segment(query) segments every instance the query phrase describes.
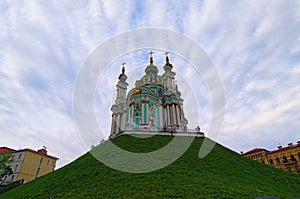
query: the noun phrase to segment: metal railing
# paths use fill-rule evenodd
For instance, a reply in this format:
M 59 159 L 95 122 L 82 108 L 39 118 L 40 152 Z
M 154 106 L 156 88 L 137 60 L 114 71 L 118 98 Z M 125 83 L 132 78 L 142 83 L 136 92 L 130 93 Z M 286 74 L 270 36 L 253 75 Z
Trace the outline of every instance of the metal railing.
M 133 129 L 126 129 L 117 133 L 111 135 L 110 138 L 113 138 L 123 134 L 145 134 L 162 135 L 181 136 L 188 136 L 201 137 L 205 137 L 205 136 L 204 132 L 201 132 L 195 129 L 183 129 L 165 128 L 159 129 L 151 128 L 153 129 L 145 128 L 135 128 Z

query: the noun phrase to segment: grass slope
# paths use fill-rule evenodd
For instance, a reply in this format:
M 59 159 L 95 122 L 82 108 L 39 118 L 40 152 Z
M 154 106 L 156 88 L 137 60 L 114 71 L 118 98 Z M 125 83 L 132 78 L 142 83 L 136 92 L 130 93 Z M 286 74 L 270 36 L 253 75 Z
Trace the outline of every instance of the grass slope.
M 42 198 L 44 199 L 56 194 L 61 198 L 252 198 L 266 196 L 278 196 L 281 198 L 291 198 L 300 197 L 300 176 L 277 169 L 249 159 L 238 154 L 218 144 L 214 148 L 203 160 L 198 158 L 199 149 L 204 138 L 196 138 L 187 152 L 175 162 L 167 167 L 154 172 L 142 174 L 136 174 L 126 173 L 111 169 L 95 160 L 89 152 L 68 165 L 52 173 L 0 195 L 0 198 Z M 127 150 L 138 152 L 146 152 L 158 149 L 168 143 L 173 138 L 169 136 L 156 136 L 146 139 L 139 139 L 126 135 L 115 138 L 114 143 Z

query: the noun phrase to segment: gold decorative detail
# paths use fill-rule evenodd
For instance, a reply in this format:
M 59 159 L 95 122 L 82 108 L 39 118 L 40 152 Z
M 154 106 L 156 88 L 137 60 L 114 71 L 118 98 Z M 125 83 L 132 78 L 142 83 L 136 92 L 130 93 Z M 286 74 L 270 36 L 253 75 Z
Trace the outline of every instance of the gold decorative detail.
M 154 105 L 152 103 L 150 106 L 149 104 L 149 108 L 152 112 L 154 109 Z
M 136 88 L 134 91 L 134 94 L 140 94 L 141 93 L 141 89 L 140 88 Z

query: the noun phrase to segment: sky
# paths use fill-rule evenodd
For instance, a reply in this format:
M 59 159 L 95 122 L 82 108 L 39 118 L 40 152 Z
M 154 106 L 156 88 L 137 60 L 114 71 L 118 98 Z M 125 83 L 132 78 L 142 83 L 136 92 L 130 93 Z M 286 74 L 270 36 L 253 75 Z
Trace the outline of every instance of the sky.
M 129 31 L 145 28 L 160 28 L 181 33 L 201 46 L 213 62 L 222 79 L 226 95 L 225 108 L 225 117 L 222 130 L 216 141 L 237 152 L 250 150 L 257 147 L 273 150 L 280 144 L 284 146 L 291 142 L 295 143 L 300 140 L 300 2 L 296 0 L 285 1 L 261 0 L 240 1 L 236 0 L 170 1 L 107 0 L 75 1 L 68 0 L 52 1 L 16 1 L 0 0 L 0 145 L 17 149 L 24 148 L 38 149 L 46 145 L 49 154 L 60 158 L 57 164 L 57 168 L 64 166 L 88 151 L 89 146 L 83 144 L 74 122 L 72 105 L 74 84 L 81 67 L 92 52 L 104 42 L 116 35 Z M 128 77 L 129 89 L 133 87 L 135 81 L 141 77 L 148 62 L 150 49 L 140 49 L 117 57 L 108 67 L 95 92 L 95 111 L 100 128 L 108 137 L 110 129 L 111 116 L 110 107 L 114 101 L 115 89 L 122 62 L 126 62 L 126 73 Z M 208 130 L 211 121 L 212 107 L 210 94 L 204 79 L 198 75 L 198 80 L 189 61 L 171 51 L 169 57 L 177 74 L 176 79 L 184 100 L 184 110 L 189 123 L 189 129 L 199 125 L 204 132 Z M 154 49 L 154 62 L 158 67 L 161 75 L 164 62 L 164 49 Z M 97 145 L 102 137 L 96 136 L 89 144 Z M 198 106 L 198 111 L 193 108 L 196 99 Z

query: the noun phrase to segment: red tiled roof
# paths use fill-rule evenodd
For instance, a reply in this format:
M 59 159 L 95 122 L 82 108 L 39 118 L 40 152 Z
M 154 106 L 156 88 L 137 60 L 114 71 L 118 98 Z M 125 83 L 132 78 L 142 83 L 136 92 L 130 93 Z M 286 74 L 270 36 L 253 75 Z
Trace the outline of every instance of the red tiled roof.
M 299 147 L 299 143 L 298 145 L 289 146 L 283 147 L 282 148 L 270 151 L 267 150 L 262 148 L 256 148 L 249 151 L 243 154 L 244 155 L 245 155 L 256 152 L 263 150 L 267 152 L 267 154 L 275 153 L 279 151 L 281 151 L 292 148 L 297 147 Z
M 0 153 L 3 152 L 16 152 L 27 151 L 31 151 L 31 152 L 40 154 L 42 153 L 40 153 L 37 151 L 35 151 L 31 149 L 25 148 L 27 149 L 21 149 L 17 150 L 6 147 L 0 147 Z M 43 153 L 45 154 L 42 154 L 43 155 L 50 157 L 57 160 L 60 159 L 54 156 L 48 155 L 47 153 Z
M 0 153 L 3 152 L 15 152 L 16 150 L 6 147 L 0 147 Z
M 262 151 L 266 151 L 269 152 L 265 149 L 261 148 L 255 148 L 243 154 L 244 155 L 245 155 L 256 152 L 260 151 L 264 150 Z
M 282 147 L 282 148 L 271 151 L 268 152 L 268 154 L 275 153 L 276 152 L 285 150 L 290 148 L 294 148 L 300 145 L 292 145 L 294 146 L 290 146 Z
M 34 153 L 40 154 L 41 156 L 41 154 L 36 151 L 35 151 L 31 149 L 25 148 L 27 149 L 22 149 L 15 151 L 17 152 L 26 151 L 30 151 Z M 47 156 L 57 160 L 59 160 L 59 158 L 57 158 L 57 157 L 46 154 L 43 155 L 46 156 Z

